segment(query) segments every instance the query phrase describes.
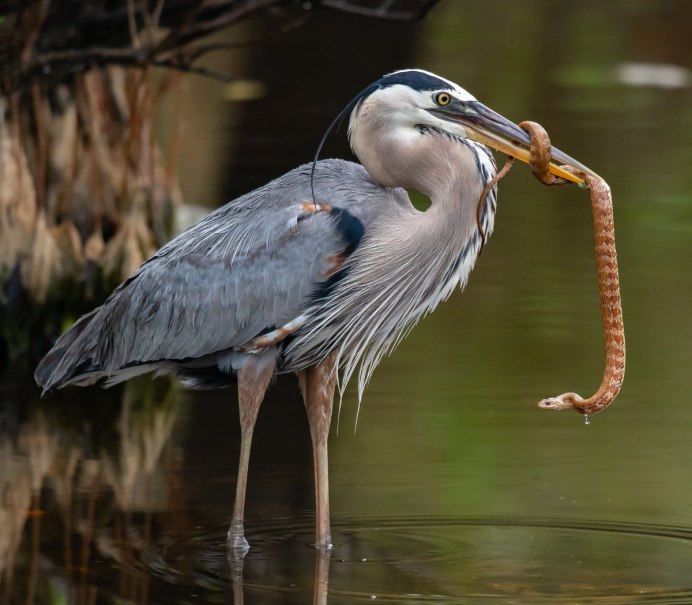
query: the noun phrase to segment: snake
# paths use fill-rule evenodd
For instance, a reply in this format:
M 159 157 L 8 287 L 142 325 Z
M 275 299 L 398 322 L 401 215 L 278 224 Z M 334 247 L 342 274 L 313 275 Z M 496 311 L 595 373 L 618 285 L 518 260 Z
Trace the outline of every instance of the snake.
M 590 193 L 595 239 L 595 248 L 601 316 L 605 349 L 605 368 L 599 388 L 591 397 L 584 398 L 573 391 L 543 399 L 538 404 L 538 408 L 557 411 L 571 409 L 587 416 L 600 412 L 612 403 L 619 394 L 625 376 L 626 355 L 624 327 L 615 237 L 612 197 L 610 188 L 605 180 L 566 166 L 561 166 L 583 180 Z M 530 136 L 530 167 L 535 178 L 549 186 L 567 184 L 566 180 L 549 173 L 551 145 L 547 132 L 541 125 L 534 122 L 524 121 L 519 124 Z M 479 205 L 483 202 L 488 189 L 505 176 L 511 166 L 511 161 L 506 165 L 482 194 Z

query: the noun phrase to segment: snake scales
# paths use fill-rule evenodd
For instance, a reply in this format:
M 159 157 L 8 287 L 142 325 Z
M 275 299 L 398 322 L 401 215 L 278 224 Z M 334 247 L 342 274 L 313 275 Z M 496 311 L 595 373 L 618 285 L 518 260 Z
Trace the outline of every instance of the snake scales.
M 541 400 L 538 404 L 538 408 L 553 410 L 573 409 L 585 415 L 594 414 L 603 410 L 617 397 L 624 379 L 625 367 L 625 341 L 614 231 L 612 200 L 610 189 L 606 182 L 599 178 L 562 166 L 581 178 L 590 190 L 595 236 L 595 243 L 601 314 L 605 344 L 605 368 L 601 383 L 595 394 L 586 399 L 575 393 L 569 392 Z M 530 166 L 534 175 L 546 185 L 560 185 L 568 182 L 549 173 L 551 144 L 546 131 L 537 123 L 525 121 L 519 125 L 531 135 Z M 486 188 L 479 199 L 479 208 L 488 192 L 509 170 L 514 158 L 509 158 L 508 162 Z

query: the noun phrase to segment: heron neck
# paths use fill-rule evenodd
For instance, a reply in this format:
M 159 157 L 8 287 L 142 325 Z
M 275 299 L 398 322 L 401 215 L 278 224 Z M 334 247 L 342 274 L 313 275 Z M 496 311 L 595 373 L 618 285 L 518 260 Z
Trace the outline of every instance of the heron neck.
M 482 153 L 473 143 L 457 139 L 445 133 L 427 131 L 419 133 L 404 132 L 379 139 L 368 137 L 369 130 L 353 131 L 351 143 L 360 160 L 374 180 L 387 187 L 400 187 L 417 190 L 430 198 L 433 215 L 439 210 L 452 222 L 470 225 L 470 216 L 475 222 L 476 206 L 486 180 L 479 173 L 482 163 L 477 154 Z
M 445 141 L 446 145 L 436 146 L 434 155 L 428 156 L 427 166 L 417 174 L 421 175 L 413 186 L 431 199 L 431 207 L 418 218 L 425 224 L 426 231 L 430 236 L 449 243 L 450 247 L 455 245 L 460 249 L 476 236 L 478 202 L 486 181 L 479 172 L 479 160 L 476 154 L 480 152 L 472 146 L 453 141 Z
M 374 180 L 385 186 L 417 190 L 430 198 L 431 206 L 427 211 L 412 218 L 418 225 L 407 225 L 415 230 L 422 229 L 425 236 L 445 238 L 449 246 L 465 246 L 470 239 L 477 236 L 477 209 L 481 192 L 494 171 L 491 158 L 481 146 L 472 142 L 459 139 L 445 133 L 429 130 L 419 132 L 408 130 L 379 138 L 370 136 L 371 130 L 358 128 L 353 131 L 351 142 L 354 150 Z M 485 233 L 492 231 L 492 215 L 488 212 Z
M 427 193 L 431 201 L 431 206 L 428 211 L 430 217 L 440 226 L 441 230 L 456 234 L 457 238 L 464 240 L 471 236 L 477 225 L 476 217 L 478 201 L 485 183 L 479 179 L 475 163 L 475 156 L 472 150 L 463 147 L 461 152 L 465 157 L 457 157 L 454 164 L 450 166 L 446 177 L 435 181 L 432 187 Z

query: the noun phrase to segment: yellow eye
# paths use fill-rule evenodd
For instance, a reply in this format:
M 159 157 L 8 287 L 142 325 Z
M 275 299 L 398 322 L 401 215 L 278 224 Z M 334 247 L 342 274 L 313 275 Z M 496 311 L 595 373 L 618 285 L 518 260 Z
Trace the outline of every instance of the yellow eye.
M 451 101 L 451 97 L 448 93 L 443 92 L 439 93 L 435 96 L 435 101 L 438 105 L 443 106 L 444 106 L 448 105 Z

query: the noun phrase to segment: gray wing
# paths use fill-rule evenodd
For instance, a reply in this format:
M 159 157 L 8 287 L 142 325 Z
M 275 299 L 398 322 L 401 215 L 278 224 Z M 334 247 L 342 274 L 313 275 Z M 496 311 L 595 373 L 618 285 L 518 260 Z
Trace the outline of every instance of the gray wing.
M 37 368 L 36 380 L 47 389 L 74 381 L 82 375 L 110 376 L 125 368 L 168 360 L 181 361 L 195 359 L 241 346 L 261 334 L 287 324 L 307 309 L 319 288 L 355 248 L 364 231 L 388 203 L 408 203 L 406 197 L 381 188 L 371 180 L 361 166 L 345 161 L 327 160 L 319 163 L 315 181 L 315 195 L 328 210 L 315 212 L 310 189 L 310 165 L 306 165 L 222 207 L 164 246 L 112 294 L 105 304 L 75 324 L 59 341 Z

